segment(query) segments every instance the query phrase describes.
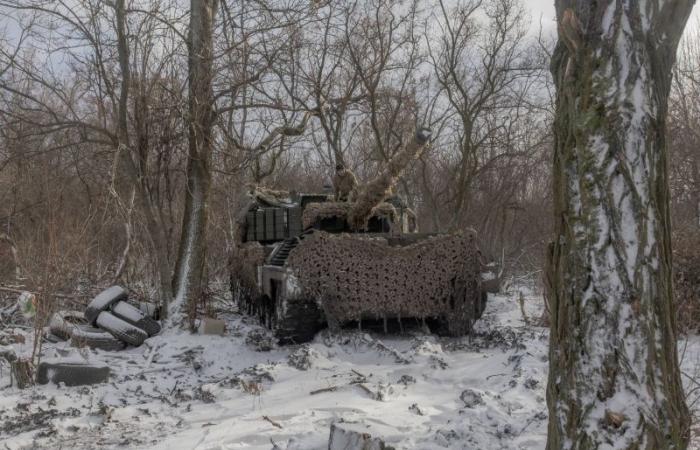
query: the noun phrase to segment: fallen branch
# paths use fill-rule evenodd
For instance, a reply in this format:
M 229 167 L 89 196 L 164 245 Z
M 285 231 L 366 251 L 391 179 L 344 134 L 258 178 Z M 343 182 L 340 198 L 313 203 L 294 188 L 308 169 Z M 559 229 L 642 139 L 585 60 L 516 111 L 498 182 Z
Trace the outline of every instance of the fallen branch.
M 409 364 L 413 361 L 411 359 L 404 356 L 397 350 L 393 348 L 389 347 L 380 340 L 375 340 L 371 341 L 366 341 L 369 345 L 382 352 L 388 353 L 394 357 L 397 363 L 404 364 Z
M 178 365 L 176 366 L 169 366 L 144 370 L 135 374 L 135 376 L 139 376 L 145 374 L 160 372 L 170 370 L 183 370 L 188 368 L 190 366 L 186 365 Z
M 280 429 L 284 428 L 278 423 L 274 421 L 270 418 L 267 416 L 263 416 L 262 418 L 267 421 L 274 426 Z
M 497 374 L 493 374 L 486 377 L 486 380 L 488 380 L 492 378 L 493 377 L 501 376 L 505 376 L 509 374 L 505 373 L 499 373 Z
M 165 345 L 166 344 L 159 344 L 154 347 L 151 348 L 147 356 L 146 357 L 146 361 L 143 368 L 147 369 L 151 366 L 155 355 L 157 351 Z
M 0 286 L 0 291 L 3 291 L 7 292 L 20 294 L 28 291 L 20 290 L 16 289 L 2 286 Z
M 354 369 L 351 369 L 352 372 L 363 379 L 367 379 L 367 377 L 358 371 Z
M 367 393 L 373 400 L 377 400 L 378 398 L 377 394 L 370 389 L 362 383 L 356 383 L 358 387 L 359 387 Z
M 21 294 L 27 292 L 36 296 L 40 295 L 40 293 L 32 291 L 27 290 L 23 290 L 2 286 L 0 286 L 0 291 L 8 292 L 12 293 Z M 72 295 L 56 293 L 52 293 L 51 296 L 58 298 L 70 300 L 75 300 L 80 298 L 82 296 L 76 295 Z
M 3 326 L 3 328 L 17 328 L 21 329 L 30 330 L 35 329 L 33 328 L 35 327 L 26 325 L 11 323 L 4 323 Z
M 337 390 L 338 388 L 338 386 L 330 386 L 332 387 L 324 388 L 316 390 L 310 392 L 310 395 L 314 395 L 326 392 L 333 392 Z

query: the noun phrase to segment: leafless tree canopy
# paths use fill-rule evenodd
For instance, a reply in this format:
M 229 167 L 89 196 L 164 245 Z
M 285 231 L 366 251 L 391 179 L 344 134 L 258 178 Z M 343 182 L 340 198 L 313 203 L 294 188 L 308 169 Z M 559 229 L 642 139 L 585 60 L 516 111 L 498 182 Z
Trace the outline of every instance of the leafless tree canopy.
M 0 254 L 17 256 L 3 259 L 2 282 L 42 285 L 41 274 L 54 273 L 56 291 L 123 280 L 166 303 L 178 294 L 178 278 L 195 162 L 200 161 L 206 195 L 203 283 L 225 277 L 226 258 L 236 241 L 236 216 L 249 184 L 298 191 L 322 191 L 338 161 L 352 169 L 362 183 L 374 178 L 420 125 L 433 129 L 433 143 L 399 181 L 397 191 L 417 213 L 422 232 L 476 228 L 485 253 L 501 260 L 513 272 L 538 273 L 551 228 L 550 193 L 552 90 L 548 66 L 553 43 L 539 37 L 521 0 L 447 0 L 428 5 L 422 1 L 354 0 L 311 2 L 307 0 L 276 0 L 197 2 L 174 1 L 1 0 L 0 9 L 5 25 L 0 41 L 0 229 L 15 245 L 0 242 Z M 690 36 L 682 46 L 670 105 L 673 203 L 678 223 L 698 224 L 699 210 L 697 158 L 698 86 L 697 39 Z M 202 88 L 192 85 L 192 58 L 198 54 L 192 39 L 193 12 L 200 3 L 211 8 L 210 55 L 199 59 L 210 65 Z M 189 142 L 202 134 L 192 123 L 200 118 L 211 128 L 203 160 Z M 209 106 L 200 96 L 211 90 Z
M 166 302 L 178 295 L 178 280 L 196 189 L 202 188 L 205 250 L 202 274 L 206 281 L 223 277 L 226 256 L 236 241 L 236 214 L 248 184 L 301 191 L 322 191 L 337 161 L 346 164 L 364 182 L 375 176 L 421 125 L 433 129 L 434 142 L 399 182 L 398 192 L 418 214 L 422 231 L 445 231 L 471 226 L 479 231 L 488 253 L 504 257 L 517 270 L 537 270 L 537 258 L 549 221 L 547 164 L 551 107 L 545 46 L 528 33 L 530 20 L 519 0 L 473 0 L 442 2 L 433 9 L 419 1 L 347 0 L 328 2 L 260 0 L 251 2 L 95 1 L 1 0 L 0 5 L 5 27 L 0 44 L 0 140 L 0 217 L 3 233 L 13 240 L 22 276 L 39 285 L 38 273 L 57 273 L 56 289 L 73 290 L 78 284 L 101 285 L 121 278 Z M 199 29 L 195 18 L 199 7 L 210 8 L 211 28 Z M 205 183 L 195 189 L 191 181 L 199 177 Z

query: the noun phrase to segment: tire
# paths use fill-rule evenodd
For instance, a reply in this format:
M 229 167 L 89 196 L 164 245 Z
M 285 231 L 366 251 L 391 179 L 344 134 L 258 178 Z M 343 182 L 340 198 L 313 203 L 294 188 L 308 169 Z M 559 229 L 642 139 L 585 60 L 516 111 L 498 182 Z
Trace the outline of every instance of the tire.
M 49 325 L 49 329 L 52 334 L 64 340 L 70 339 L 75 329 L 81 325 L 86 325 L 88 323 L 82 312 L 76 311 L 62 310 L 55 313 L 51 318 Z
M 306 299 L 295 299 L 287 300 L 283 306 L 282 300 L 278 298 L 274 305 L 275 309 L 272 314 L 273 318 L 271 328 L 280 345 L 297 344 L 308 342 L 314 339 L 315 335 L 319 331 L 322 320 L 322 313 L 319 307 L 315 301 Z
M 446 337 L 450 336 L 449 319 L 443 315 L 438 317 L 434 317 L 427 319 L 427 323 L 431 333 L 442 337 Z
M 148 337 L 147 333 L 143 330 L 115 316 L 111 312 L 103 311 L 98 316 L 96 322 L 97 326 L 108 332 L 116 338 L 128 344 L 135 346 L 140 346 Z
M 121 301 L 111 305 L 111 311 L 113 315 L 145 331 L 149 336 L 153 336 L 157 334 L 161 331 L 161 327 L 159 323 L 150 317 L 143 313 L 140 309 L 125 302 Z
M 71 346 L 76 347 L 86 347 L 108 351 L 117 351 L 122 350 L 127 346 L 124 342 L 116 338 L 108 332 L 98 328 L 93 327 L 89 325 L 77 325 L 73 331 L 70 341 Z
M 45 342 L 52 343 L 56 343 L 63 342 L 66 340 L 64 339 L 59 337 L 49 332 L 49 333 L 44 334 L 43 338 Z
M 99 293 L 88 305 L 85 312 L 85 317 L 91 325 L 95 325 L 97 318 L 101 312 L 108 310 L 112 304 L 122 300 L 126 300 L 128 297 L 126 290 L 119 286 L 113 286 Z
M 89 385 L 108 382 L 110 371 L 108 366 L 96 366 L 78 363 L 63 363 L 41 362 L 38 367 L 37 372 L 37 383 L 42 384 L 48 384 L 50 381 L 56 384 L 63 383 L 67 386 Z

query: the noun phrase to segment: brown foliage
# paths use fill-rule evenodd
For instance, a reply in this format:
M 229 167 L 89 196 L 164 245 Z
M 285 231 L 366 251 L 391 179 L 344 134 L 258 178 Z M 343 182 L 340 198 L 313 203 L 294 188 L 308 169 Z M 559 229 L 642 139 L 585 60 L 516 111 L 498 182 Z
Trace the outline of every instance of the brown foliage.
M 676 306 L 678 327 L 682 331 L 700 331 L 700 230 L 691 228 L 680 230 L 673 232 L 673 261 L 674 295 Z

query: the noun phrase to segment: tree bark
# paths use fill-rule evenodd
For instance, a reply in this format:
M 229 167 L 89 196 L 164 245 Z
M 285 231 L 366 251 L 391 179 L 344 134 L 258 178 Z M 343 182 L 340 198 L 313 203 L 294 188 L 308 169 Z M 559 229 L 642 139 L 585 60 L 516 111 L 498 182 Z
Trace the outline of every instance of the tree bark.
M 177 288 L 174 309 L 180 309 L 186 302 L 191 312 L 203 293 L 206 250 L 207 207 L 211 180 L 210 166 L 212 151 L 212 131 L 214 119 L 214 100 L 212 84 L 213 74 L 213 26 L 218 0 L 191 0 L 189 40 L 189 115 L 188 119 L 189 137 L 189 145 L 186 199 L 182 230 L 174 281 Z
M 556 0 L 560 40 L 552 59 L 552 72 L 558 89 L 555 125 L 554 190 L 556 233 L 552 269 L 550 368 L 547 396 L 549 412 L 548 449 L 683 449 L 688 446 L 690 418 L 682 390 L 676 345 L 676 328 L 672 295 L 669 202 L 665 122 L 672 67 L 680 37 L 695 0 L 605 0 L 594 2 L 579 0 Z

